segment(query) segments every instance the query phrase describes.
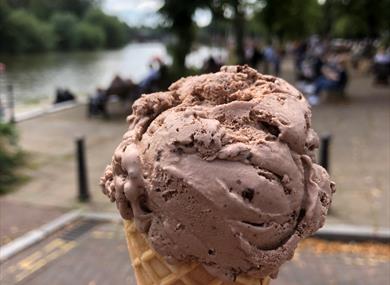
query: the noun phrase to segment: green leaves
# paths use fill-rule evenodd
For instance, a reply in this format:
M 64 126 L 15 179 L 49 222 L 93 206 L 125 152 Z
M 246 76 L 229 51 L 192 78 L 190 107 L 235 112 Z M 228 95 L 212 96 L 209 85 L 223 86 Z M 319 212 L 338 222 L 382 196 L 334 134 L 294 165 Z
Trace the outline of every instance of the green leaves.
M 78 20 L 76 16 L 70 13 L 65 12 L 65 13 L 60 12 L 55 14 L 51 17 L 50 21 L 53 27 L 53 29 L 57 37 L 57 42 L 56 44 L 58 49 L 65 50 L 69 50 L 73 49 L 77 47 L 76 31 L 76 27 L 78 23 Z
M 50 24 L 41 21 L 31 14 L 30 14 L 24 10 L 13 10 L 5 22 L 6 28 L 4 31 L 4 43 L 6 51 L 15 52 L 32 52 L 49 50 L 54 47 L 56 39 L 54 32 Z
M 105 35 L 105 41 L 104 46 L 111 48 L 116 48 L 121 46 L 128 41 L 128 29 L 127 25 L 121 22 L 117 17 L 113 16 L 109 16 L 105 14 L 99 9 L 92 9 L 87 12 L 85 19 L 88 23 L 94 24 L 92 25 L 99 27 L 104 31 Z
M 80 49 L 87 50 L 102 48 L 116 48 L 122 46 L 128 42 L 130 32 L 128 26 L 116 17 L 104 14 L 100 8 L 96 5 L 97 0 L 36 0 L 22 1 L 0 0 L 0 52 L 21 53 L 40 52 L 53 49 L 66 50 Z
M 84 21 L 79 23 L 76 27 L 75 32 L 76 40 L 76 44 L 79 49 L 90 50 L 98 49 L 104 46 L 104 45 L 106 41 L 106 36 L 103 30 L 103 29 L 98 26 L 95 26 L 90 23 Z
M 16 131 L 13 125 L 0 122 L 0 194 L 4 193 L 10 190 L 10 186 L 14 183 L 18 181 L 19 177 L 16 173 L 16 169 L 23 163 L 23 154 L 17 146 L 16 144 L 17 136 Z

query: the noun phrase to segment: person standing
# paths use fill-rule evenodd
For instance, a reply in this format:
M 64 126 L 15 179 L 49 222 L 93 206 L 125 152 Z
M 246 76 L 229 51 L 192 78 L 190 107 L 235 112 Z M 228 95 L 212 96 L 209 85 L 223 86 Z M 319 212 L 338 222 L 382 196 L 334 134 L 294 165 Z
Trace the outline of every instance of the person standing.
M 279 53 L 272 44 L 268 44 L 265 48 L 264 51 L 265 63 L 266 61 L 264 73 L 272 73 L 273 75 L 278 76 L 280 72 L 280 57 Z M 271 66 L 272 68 L 272 72 L 270 72 L 269 67 Z
M 379 47 L 374 57 L 374 83 L 376 84 L 387 85 L 389 84 L 388 77 L 389 79 L 390 69 L 390 53 L 388 50 L 387 53 L 385 49 L 383 46 Z
M 314 90 L 313 94 L 309 96 L 308 101 L 312 106 L 320 104 L 320 95 L 322 91 L 341 91 L 343 93 L 348 81 L 348 77 L 345 58 L 341 55 L 336 56 L 329 56 L 326 63 L 323 67 L 321 71 L 322 75 L 317 78 L 314 82 Z
M 261 50 L 259 49 L 257 45 L 254 45 L 250 59 L 250 61 L 249 62 L 251 67 L 257 70 L 258 70 L 259 66 L 263 60 L 264 55 L 263 54 Z

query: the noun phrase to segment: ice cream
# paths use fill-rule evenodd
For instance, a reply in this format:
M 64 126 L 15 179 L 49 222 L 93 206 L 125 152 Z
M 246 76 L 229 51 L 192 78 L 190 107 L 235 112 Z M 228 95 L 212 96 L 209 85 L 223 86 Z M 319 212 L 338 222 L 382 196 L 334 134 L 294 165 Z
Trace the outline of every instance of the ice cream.
M 199 262 L 213 275 L 225 280 L 234 280 L 240 273 L 257 277 L 276 276 L 281 264 L 292 257 L 298 242 L 316 231 L 323 225 L 335 188 L 326 171 L 315 163 L 314 152 L 319 143 L 317 135 L 311 127 L 311 111 L 304 97 L 292 86 L 280 78 L 263 75 L 246 66 L 224 66 L 218 73 L 183 78 L 170 86 L 169 91 L 144 95 L 133 104 L 133 113 L 128 118 L 129 128 L 115 152 L 112 161 L 101 180 L 103 191 L 117 206 L 123 219 L 133 219 L 138 230 L 145 233 L 151 246 L 169 262 Z

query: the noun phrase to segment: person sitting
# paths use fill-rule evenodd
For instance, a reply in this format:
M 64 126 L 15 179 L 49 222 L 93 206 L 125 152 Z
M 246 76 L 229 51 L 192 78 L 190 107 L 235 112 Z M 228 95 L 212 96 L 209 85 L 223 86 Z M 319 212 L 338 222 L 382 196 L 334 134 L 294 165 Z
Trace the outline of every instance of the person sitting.
M 204 73 L 213 73 L 218 72 L 221 66 L 214 58 L 215 57 L 211 56 L 204 62 L 202 69 Z
M 252 47 L 252 52 L 250 57 L 249 59 L 249 63 L 252 68 L 257 69 L 258 69 L 259 65 L 263 60 L 264 59 L 264 55 L 261 50 L 261 49 L 258 48 L 258 46 L 254 45 L 253 49 Z
M 131 98 L 131 96 L 133 92 L 137 87 L 131 79 L 124 79 L 119 76 L 120 75 L 115 75 L 109 86 L 106 90 L 106 92 L 105 90 L 106 96 L 116 95 L 119 99 L 124 100 L 132 99 Z
M 389 84 L 388 80 L 390 72 L 390 53 L 386 51 L 384 47 L 380 47 L 374 57 L 374 83 L 376 84 L 387 85 Z
M 108 118 L 107 105 L 108 98 L 106 90 L 105 90 L 101 88 L 97 88 L 95 93 L 94 95 L 89 97 L 88 112 L 88 116 L 90 117 L 93 115 L 102 115 L 106 118 Z
M 56 92 L 56 96 L 54 101 L 53 104 L 57 104 L 69 101 L 75 101 L 76 99 L 75 95 L 70 91 L 67 89 L 57 88 Z
M 269 67 L 270 65 L 272 68 L 272 74 L 276 76 L 278 76 L 280 72 L 281 56 L 280 50 L 278 50 L 271 44 L 270 44 L 265 47 L 264 52 L 264 57 L 265 61 L 264 68 L 264 73 L 268 74 L 270 72 Z
M 141 94 L 150 93 L 155 92 L 164 88 L 163 84 L 165 84 L 164 80 L 166 79 L 167 73 L 167 68 L 165 64 L 160 57 L 156 56 L 151 61 L 149 65 L 150 69 L 149 72 L 143 80 L 138 84 L 139 92 Z
M 322 75 L 317 78 L 314 82 L 314 87 L 313 94 L 309 96 L 308 100 L 311 105 L 318 105 L 320 101 L 320 93 L 323 91 L 342 91 L 343 93 L 348 81 L 348 76 L 347 72 L 345 59 L 340 55 L 338 56 L 332 56 L 327 59 L 327 63 L 322 67 L 321 71 Z
M 305 79 L 302 71 L 303 69 L 303 64 L 307 54 L 307 43 L 306 41 L 303 41 L 295 43 L 295 48 L 294 46 L 293 52 L 295 59 L 294 58 L 295 72 L 295 76 L 298 81 L 304 80 Z

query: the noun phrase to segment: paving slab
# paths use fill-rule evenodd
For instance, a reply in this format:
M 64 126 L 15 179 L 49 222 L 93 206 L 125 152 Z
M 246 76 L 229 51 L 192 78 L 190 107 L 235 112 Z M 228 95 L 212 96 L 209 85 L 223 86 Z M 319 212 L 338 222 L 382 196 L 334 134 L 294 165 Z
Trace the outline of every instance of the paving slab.
M 0 199 L 0 245 L 3 245 L 44 224 L 63 214 L 66 211 L 62 208 L 56 207 L 49 207 L 33 205 L 28 203 L 17 201 L 11 201 L 4 197 Z
M 104 285 L 108 284 L 121 285 L 136 285 L 127 250 L 124 232 L 121 223 L 104 222 L 84 218 L 73 223 L 32 247 L 22 252 L 1 264 L 0 283 L 6 285 L 40 285 L 45 284 L 68 285 Z M 293 259 L 282 267 L 277 280 L 272 281 L 272 285 L 343 285 L 390 284 L 390 245 L 375 243 L 352 243 L 332 242 L 316 239 L 306 239 L 298 249 Z
M 326 102 L 313 108 L 313 125 L 319 134 L 331 133 L 332 137 L 330 153 L 330 169 L 331 175 L 337 186 L 337 192 L 333 200 L 332 210 L 327 222 L 334 224 L 338 223 L 390 228 L 390 183 L 389 179 L 390 165 L 390 88 L 373 86 L 371 77 L 351 73 L 351 80 L 347 88 L 348 100 L 337 103 Z M 6 196 L 10 200 L 38 205 L 73 208 L 80 206 L 77 201 L 77 187 L 74 139 L 81 135 L 86 137 L 86 152 L 88 171 L 88 180 L 93 201 L 88 204 L 90 209 L 100 211 L 117 211 L 102 194 L 98 184 L 105 167 L 110 161 L 114 149 L 120 141 L 127 127 L 125 117 L 130 111 L 130 104 L 123 104 L 112 109 L 112 118 L 108 120 L 97 118 L 87 119 L 84 105 L 24 121 L 17 124 L 20 135 L 20 146 L 31 154 L 31 160 L 34 166 L 27 174 L 32 178 L 16 191 Z M 285 61 L 282 76 L 293 83 L 292 61 Z

